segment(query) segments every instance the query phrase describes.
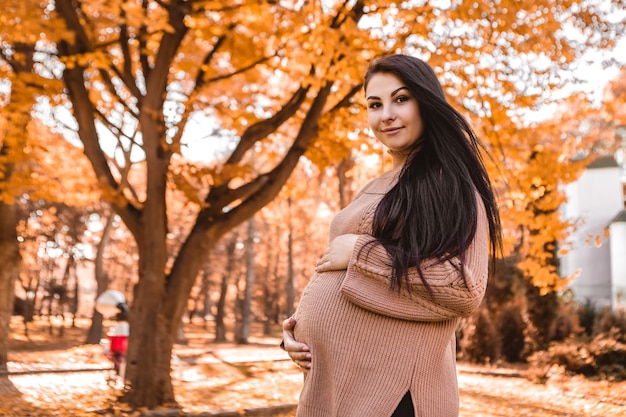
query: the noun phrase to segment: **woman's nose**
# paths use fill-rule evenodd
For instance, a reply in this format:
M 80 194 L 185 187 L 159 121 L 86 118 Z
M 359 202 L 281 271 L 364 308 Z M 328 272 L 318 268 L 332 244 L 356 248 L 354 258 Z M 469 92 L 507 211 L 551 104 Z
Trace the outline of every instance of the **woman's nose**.
M 396 116 L 394 112 L 389 108 L 388 108 L 384 110 L 382 116 L 382 120 L 385 122 L 390 122 L 395 120 Z

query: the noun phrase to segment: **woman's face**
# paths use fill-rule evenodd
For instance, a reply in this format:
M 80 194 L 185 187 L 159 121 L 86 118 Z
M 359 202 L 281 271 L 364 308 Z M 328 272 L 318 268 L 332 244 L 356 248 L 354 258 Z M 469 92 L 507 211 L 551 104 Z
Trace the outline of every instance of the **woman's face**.
M 423 125 L 419 110 L 419 105 L 417 100 L 398 77 L 389 73 L 376 73 L 370 79 L 366 89 L 366 95 L 369 125 L 375 135 L 392 153 L 405 154 L 417 142 L 423 131 Z

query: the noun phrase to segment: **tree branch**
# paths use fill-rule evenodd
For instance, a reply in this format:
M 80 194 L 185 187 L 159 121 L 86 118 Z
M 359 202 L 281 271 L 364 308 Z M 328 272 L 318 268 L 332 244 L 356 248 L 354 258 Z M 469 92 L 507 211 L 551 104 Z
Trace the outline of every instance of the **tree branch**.
M 142 105 L 155 112 L 161 111 L 166 97 L 167 83 L 172 62 L 178 51 L 178 49 L 188 31 L 187 25 L 183 24 L 187 6 L 177 3 L 169 7 L 169 24 L 175 29 L 173 33 L 167 32 L 163 34 L 155 60 L 154 65 L 146 79 L 146 93 Z
M 260 121 L 248 127 L 242 136 L 236 148 L 228 159 L 227 164 L 235 164 L 239 162 L 243 156 L 253 145 L 257 141 L 267 136 L 292 117 L 301 106 L 305 99 L 310 88 L 309 86 L 305 87 L 301 86 L 292 96 L 284 106 L 270 118 Z M 311 72 L 315 71 L 312 67 Z
M 204 78 L 206 73 L 204 69 L 210 62 L 219 49 L 223 44 L 227 37 L 225 33 L 218 38 L 213 47 L 206 55 L 201 64 L 195 82 L 195 89 L 197 90 L 201 88 L 206 82 Z M 233 29 L 236 25 L 232 24 L 228 27 L 229 31 Z
M 341 108 L 344 108 L 349 106 L 352 104 L 351 100 L 358 91 L 363 87 L 363 83 L 360 83 L 353 86 L 344 97 L 329 110 L 329 114 Z
M 133 96 L 137 99 L 139 108 L 142 96 L 135 82 L 132 71 L 132 59 L 129 44 L 128 28 L 127 24 L 123 24 L 120 28 L 119 44 L 122 51 L 124 63 L 123 64 L 123 70 L 119 71 L 114 65 L 113 67 L 117 74 L 127 87 Z M 122 19 L 125 15 L 125 12 L 122 8 Z
M 329 81 L 322 87 L 312 103 L 302 123 L 294 142 L 281 162 L 271 171 L 258 177 L 250 186 L 244 186 L 234 190 L 218 190 L 221 198 L 217 206 L 225 207 L 231 202 L 246 197 L 242 203 L 231 210 L 224 212 L 220 209 L 219 213 L 213 210 L 209 213 L 215 218 L 220 218 L 215 223 L 219 229 L 216 233 L 228 230 L 251 216 L 257 211 L 271 201 L 280 191 L 293 171 L 299 160 L 317 134 L 319 122 L 331 91 L 333 83 Z M 218 202 L 212 198 L 211 202 Z
M 139 42 L 139 46 L 138 50 L 139 56 L 139 62 L 140 62 L 144 79 L 145 80 L 149 77 L 151 70 L 149 62 L 148 57 L 143 51 L 147 50 L 147 44 L 145 39 L 147 34 L 147 28 L 145 24 L 142 24 L 139 30 L 138 38 Z M 142 7 L 144 11 L 144 15 L 147 11 L 147 0 L 142 0 Z M 163 8 L 168 9 L 158 1 L 157 4 L 160 4 Z
M 214 77 L 208 80 L 208 83 L 211 83 L 230 78 L 247 71 L 264 62 L 268 61 L 272 56 L 268 57 L 264 56 L 255 61 L 251 62 L 250 64 L 239 69 L 234 71 L 234 72 Z
M 68 95 L 73 107 L 73 113 L 78 125 L 78 136 L 83 145 L 84 151 L 92 166 L 97 178 L 114 192 L 120 192 L 120 186 L 113 176 L 105 154 L 99 146 L 99 138 L 95 123 L 96 109 L 91 101 L 85 84 L 83 67 L 76 65 L 71 68 L 65 67 L 63 74 L 63 80 L 68 91 Z M 90 52 L 92 48 L 81 24 L 78 12 L 70 0 L 56 0 L 57 12 L 68 28 L 75 33 L 75 43 L 60 42 L 58 46 L 60 58 Z M 120 216 L 124 218 L 125 223 L 131 232 L 137 236 L 140 226 L 140 212 L 130 204 L 120 204 L 120 200 L 111 202 Z

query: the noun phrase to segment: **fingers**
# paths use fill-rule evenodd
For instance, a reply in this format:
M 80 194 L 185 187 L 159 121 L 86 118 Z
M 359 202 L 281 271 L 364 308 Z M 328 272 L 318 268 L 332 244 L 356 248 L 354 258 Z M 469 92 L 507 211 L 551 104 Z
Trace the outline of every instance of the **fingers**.
M 294 329 L 296 324 L 296 320 L 292 317 L 290 317 L 283 322 L 283 337 L 284 349 L 287 351 L 308 351 L 308 347 L 306 345 L 299 343 L 295 340 L 294 333 Z
M 309 348 L 306 344 L 296 341 L 293 333 L 296 323 L 296 321 L 292 316 L 283 322 L 283 339 L 284 349 L 295 363 L 302 368 L 306 370 L 310 369 L 311 365 L 311 355 L 309 351 Z
M 315 272 L 325 272 L 335 269 L 334 257 L 330 245 L 326 250 L 326 252 L 317 260 L 315 268 Z
M 356 234 L 345 234 L 336 237 L 330 242 L 324 253 L 316 263 L 315 272 L 325 272 L 335 270 L 347 269 L 357 241 L 360 235 Z
M 295 328 L 296 320 L 292 317 L 290 317 L 283 321 L 283 330 L 284 332 L 287 331 L 291 333 L 293 333 L 293 329 Z
M 292 361 L 294 362 L 300 367 L 306 370 L 307 370 L 311 368 L 311 354 L 308 352 L 294 352 L 288 351 L 288 353 Z
M 331 265 L 332 265 L 331 260 L 327 258 L 327 254 L 317 261 L 315 268 L 316 273 L 317 272 L 322 272 L 330 269 Z
M 310 370 L 312 365 L 309 358 L 309 360 L 303 361 L 298 361 L 294 360 L 294 363 L 298 366 L 303 370 L 306 371 Z

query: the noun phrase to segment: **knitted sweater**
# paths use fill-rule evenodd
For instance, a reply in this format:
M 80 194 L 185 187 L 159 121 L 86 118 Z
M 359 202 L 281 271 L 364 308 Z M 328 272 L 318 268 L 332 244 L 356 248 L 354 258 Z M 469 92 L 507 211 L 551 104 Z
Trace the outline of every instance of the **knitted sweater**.
M 421 268 L 433 291 L 432 297 L 423 285 L 415 269 L 409 270 L 410 292 L 404 287 L 400 293 L 389 290 L 390 258 L 380 244 L 369 245 L 359 257 L 359 250 L 368 242 L 374 240 L 371 234 L 373 213 L 380 199 L 397 181 L 396 172 L 392 171 L 380 176 L 364 187 L 351 203 L 334 217 L 330 229 L 330 239 L 347 232 L 360 234 L 347 269 L 314 274 L 304 291 L 294 316 L 297 322 L 294 332 L 296 340 L 308 344 L 312 357 L 312 368 L 306 373 L 296 417 L 390 417 L 407 390 L 411 393 L 416 417 L 456 417 L 459 411 L 456 366 L 455 331 L 462 317 L 467 316 L 477 309 L 484 295 L 488 273 L 488 222 L 482 201 L 478 198 L 479 215 L 475 239 L 466 254 L 465 274 L 467 285 L 463 281 L 457 260 L 440 264 L 425 261 Z

